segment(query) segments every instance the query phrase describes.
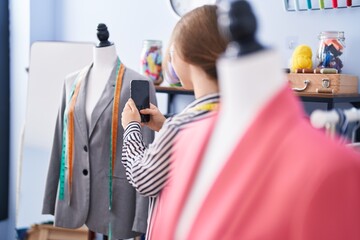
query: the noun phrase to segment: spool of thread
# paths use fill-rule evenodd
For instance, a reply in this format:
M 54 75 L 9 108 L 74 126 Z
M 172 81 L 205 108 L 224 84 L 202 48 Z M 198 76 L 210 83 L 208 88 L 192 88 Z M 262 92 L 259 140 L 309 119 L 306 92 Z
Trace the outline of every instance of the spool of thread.
M 352 0 L 348 0 L 346 1 L 347 7 L 352 7 Z
M 337 74 L 338 72 L 338 70 L 334 68 L 322 68 L 321 70 L 320 68 L 320 73 L 323 74 Z
M 296 11 L 299 11 L 300 9 L 299 0 L 294 0 L 294 6 Z
M 338 8 L 338 1 L 336 0 L 332 0 L 332 7 L 334 8 Z
M 312 1 L 311 0 L 307 0 L 307 6 L 308 10 L 312 10 Z
M 338 70 L 334 68 L 317 68 L 315 69 L 314 69 L 313 73 L 318 74 L 338 74 Z
M 296 69 L 295 73 L 314 73 L 314 71 L 315 70 L 306 68 L 304 69 Z

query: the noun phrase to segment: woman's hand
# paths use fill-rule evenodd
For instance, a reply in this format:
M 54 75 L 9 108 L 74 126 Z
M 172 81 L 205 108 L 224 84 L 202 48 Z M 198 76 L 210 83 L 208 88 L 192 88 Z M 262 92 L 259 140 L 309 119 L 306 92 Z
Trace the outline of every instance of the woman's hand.
M 141 121 L 140 113 L 139 113 L 137 108 L 134 102 L 130 97 L 129 99 L 125 105 L 122 114 L 122 119 L 121 119 L 124 130 L 126 129 L 127 125 L 131 122 L 135 121 L 140 123 Z
M 150 116 L 150 120 L 149 122 L 141 123 L 144 125 L 155 131 L 159 131 L 162 127 L 166 119 L 156 106 L 150 103 L 150 108 L 140 110 L 141 114 L 149 114 Z

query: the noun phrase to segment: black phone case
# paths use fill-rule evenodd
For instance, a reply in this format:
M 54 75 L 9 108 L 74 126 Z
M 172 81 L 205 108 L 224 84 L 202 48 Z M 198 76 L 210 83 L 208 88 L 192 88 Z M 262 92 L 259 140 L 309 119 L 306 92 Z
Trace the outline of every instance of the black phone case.
M 131 97 L 134 101 L 138 110 L 140 111 L 142 109 L 149 108 L 150 106 L 149 91 L 149 82 L 146 80 L 132 80 L 131 83 L 130 95 Z M 149 122 L 150 120 L 150 115 L 148 115 L 140 114 L 141 118 L 141 122 Z

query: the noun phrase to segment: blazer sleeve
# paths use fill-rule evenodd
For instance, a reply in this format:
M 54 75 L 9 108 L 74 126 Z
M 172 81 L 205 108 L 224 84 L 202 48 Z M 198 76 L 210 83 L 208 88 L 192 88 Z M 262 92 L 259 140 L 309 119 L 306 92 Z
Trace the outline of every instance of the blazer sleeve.
M 142 233 L 146 233 L 147 225 L 148 214 L 149 202 L 149 198 L 145 196 L 143 196 L 138 192 L 136 192 L 136 200 L 135 215 L 134 220 L 132 228 L 133 231 Z
M 52 148 L 49 166 L 48 171 L 44 197 L 43 202 L 42 214 L 50 214 L 54 215 L 56 202 L 57 193 L 60 171 L 61 154 L 62 146 L 62 142 L 63 120 L 63 114 L 65 109 L 66 103 L 66 96 L 65 85 L 64 83 L 61 102 L 57 117 L 54 135 Z

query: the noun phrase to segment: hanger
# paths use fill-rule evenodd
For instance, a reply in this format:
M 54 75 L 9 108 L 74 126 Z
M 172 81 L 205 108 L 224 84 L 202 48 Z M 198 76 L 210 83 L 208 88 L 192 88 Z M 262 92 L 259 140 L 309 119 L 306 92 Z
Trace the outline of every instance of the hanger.
M 360 122 L 360 109 L 353 108 L 345 110 L 335 109 L 329 111 L 321 110 L 316 110 L 311 114 L 310 119 L 312 126 L 316 128 L 325 128 L 328 135 L 334 138 L 335 134 L 336 125 L 339 125 L 340 134 L 344 134 L 348 128 L 348 124 L 352 122 Z M 353 130 L 352 135 L 355 136 L 355 131 L 360 127 L 359 123 Z

